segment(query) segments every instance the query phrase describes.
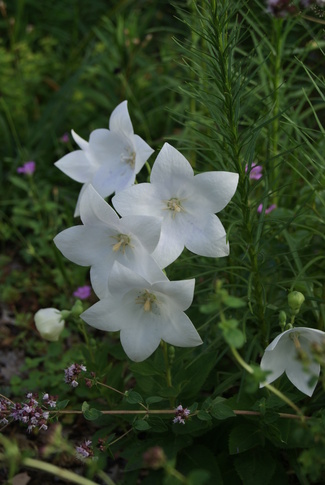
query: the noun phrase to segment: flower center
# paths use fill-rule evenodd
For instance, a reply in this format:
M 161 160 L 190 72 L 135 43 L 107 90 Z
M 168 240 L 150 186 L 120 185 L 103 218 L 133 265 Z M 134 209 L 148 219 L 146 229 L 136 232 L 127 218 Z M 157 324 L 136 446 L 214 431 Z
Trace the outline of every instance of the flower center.
M 172 211 L 172 217 L 174 218 L 177 213 L 184 212 L 184 208 L 182 207 L 181 200 L 177 198 L 172 198 L 167 201 L 163 201 L 166 203 L 166 209 Z
M 126 153 L 121 153 L 120 158 L 121 162 L 128 164 L 132 168 L 136 167 L 135 166 L 135 163 L 136 153 L 127 148 L 125 149 Z
M 121 250 L 123 254 L 124 254 L 126 246 L 131 246 L 130 241 L 131 243 L 131 240 L 129 236 L 124 234 L 119 234 L 115 236 L 109 236 L 112 238 L 116 240 L 118 242 L 114 244 L 112 249 L 113 249 L 114 252 Z
M 156 298 L 155 294 L 151 293 L 147 290 L 145 290 L 144 293 L 143 293 L 136 298 L 136 303 L 139 304 L 143 305 L 143 309 L 145 312 L 149 312 L 152 311 L 152 305 L 155 301 L 156 303 Z
M 294 343 L 295 347 L 298 350 L 296 351 L 300 351 L 301 347 L 301 345 L 299 341 L 299 333 L 295 332 L 293 332 L 290 336 Z

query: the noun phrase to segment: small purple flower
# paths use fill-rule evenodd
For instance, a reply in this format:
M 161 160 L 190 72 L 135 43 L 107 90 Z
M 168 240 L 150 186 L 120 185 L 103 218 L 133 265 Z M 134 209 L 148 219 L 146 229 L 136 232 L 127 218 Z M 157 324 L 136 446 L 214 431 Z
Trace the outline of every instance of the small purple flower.
M 77 364 L 73 364 L 64 370 L 65 376 L 65 383 L 70 384 L 70 386 L 74 388 L 78 386 L 78 379 L 79 375 L 82 371 L 84 372 L 88 371 L 84 365 Z
M 276 204 L 272 204 L 271 206 L 265 209 L 265 214 L 268 214 L 273 211 L 273 210 L 277 208 L 277 205 Z M 262 213 L 263 208 L 263 204 L 262 203 L 258 206 L 257 211 L 258 213 Z
M 77 457 L 81 459 L 88 458 L 89 456 L 93 456 L 93 451 L 91 447 L 90 446 L 92 442 L 93 441 L 87 440 L 85 442 L 78 446 L 76 446 Z
M 88 285 L 84 285 L 86 286 L 78 287 L 77 290 L 72 294 L 76 297 L 81 299 L 82 300 L 89 298 L 91 294 L 91 287 Z
M 36 163 L 33 161 L 27 161 L 29 162 L 25 162 L 23 166 L 17 168 L 17 173 L 21 174 L 22 173 L 28 175 L 32 175 L 34 172 L 36 167 Z
M 70 140 L 68 132 L 66 132 L 61 136 L 60 141 L 63 143 L 69 143 Z
M 183 408 L 182 405 L 179 405 L 175 410 L 175 418 L 173 419 L 173 423 L 176 424 L 181 424 L 185 425 L 185 421 L 188 417 L 190 414 L 190 410 L 186 408 Z
M 262 173 L 263 167 L 260 165 L 255 164 L 257 163 L 253 163 L 251 167 L 251 169 L 249 173 L 249 177 L 250 179 L 259 180 L 261 177 L 262 179 Z M 248 165 L 246 165 L 245 170 L 246 174 L 248 170 Z

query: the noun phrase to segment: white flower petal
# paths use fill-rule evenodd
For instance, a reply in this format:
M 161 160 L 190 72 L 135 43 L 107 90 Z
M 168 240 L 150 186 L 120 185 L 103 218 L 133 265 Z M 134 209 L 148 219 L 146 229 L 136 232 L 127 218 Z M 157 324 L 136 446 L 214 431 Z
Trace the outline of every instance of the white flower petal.
M 88 183 L 84 183 L 79 193 L 79 195 L 77 201 L 76 207 L 74 213 L 74 217 L 76 217 L 80 216 L 80 205 L 81 199 L 85 191 L 90 184 Z
M 165 143 L 156 159 L 152 169 L 150 180 L 153 184 L 164 187 L 162 188 L 167 190 L 172 196 L 178 195 L 179 187 L 185 184 L 194 177 L 194 173 L 190 164 L 180 152 L 167 143 Z
M 133 139 L 136 149 L 135 169 L 135 173 L 138 174 L 141 169 L 148 159 L 152 154 L 155 151 L 139 136 L 134 134 Z
M 141 362 L 150 356 L 156 349 L 159 346 L 161 338 L 160 333 L 160 326 L 153 321 L 150 317 L 145 315 L 144 317 L 139 314 L 133 317 L 132 327 L 125 327 L 121 330 L 120 337 L 123 348 L 130 359 L 136 362 Z
M 239 175 L 236 173 L 217 171 L 213 172 L 207 172 L 199 174 L 195 176 L 192 183 L 194 192 L 192 200 L 197 204 L 197 208 L 201 211 L 205 211 L 215 213 L 220 212 L 229 202 L 235 193 L 238 183 Z
M 92 306 L 80 315 L 80 316 L 85 322 L 91 326 L 100 330 L 107 331 L 120 331 L 120 320 L 114 316 L 118 314 L 121 308 L 121 301 L 115 297 L 110 296 L 107 298 L 99 301 Z
M 309 367 L 309 372 L 306 372 L 302 364 L 298 359 L 296 354 L 295 357 L 290 360 L 287 365 L 286 372 L 287 376 L 294 386 L 306 395 L 311 396 L 313 393 L 317 384 L 317 379 L 311 387 L 309 383 L 312 377 L 319 376 L 320 372 L 320 365 L 315 362 L 312 362 Z M 310 360 L 314 358 L 309 351 Z
M 87 151 L 89 146 L 89 143 L 78 135 L 74 130 L 71 130 L 71 133 L 74 140 L 78 145 L 81 149 Z
M 185 246 L 194 253 L 202 256 L 213 257 L 221 257 L 229 255 L 229 245 L 226 240 L 226 235 L 224 227 L 217 216 L 213 214 L 202 214 L 201 219 L 191 219 L 188 228 L 187 236 L 185 242 Z
M 264 382 L 260 384 L 260 387 L 264 387 L 265 383 L 269 384 L 275 380 L 284 373 L 287 365 L 288 359 L 293 358 L 295 353 L 295 349 L 291 344 L 293 343 L 286 339 L 282 339 L 274 349 L 268 350 L 269 347 L 266 349 L 262 357 L 260 364 L 261 369 L 265 371 L 270 371 L 271 373 L 267 375 L 267 376 Z
M 110 117 L 109 122 L 109 129 L 115 132 L 123 132 L 127 136 L 132 136 L 134 132 L 131 120 L 128 111 L 127 105 L 127 101 L 123 101 L 115 108 Z
M 194 293 L 195 279 L 189 279 L 191 280 L 171 281 L 161 281 L 152 284 L 152 290 L 160 292 L 167 296 L 170 299 L 169 306 L 174 306 L 179 310 L 183 311 L 189 308 L 193 300 Z
M 87 157 L 84 151 L 80 150 L 76 150 L 66 155 L 53 164 L 58 168 L 64 173 L 74 180 L 81 183 L 85 183 L 89 181 L 95 172 L 95 168 Z
M 164 205 L 161 200 L 159 193 L 154 185 L 147 183 L 142 183 L 128 188 L 117 194 L 112 198 L 112 202 L 116 210 L 121 216 L 136 215 L 145 215 L 149 216 L 162 217 L 164 213 L 163 211 Z
M 150 253 L 154 250 L 158 243 L 160 236 L 162 219 L 154 217 L 148 216 L 144 216 L 135 215 L 131 216 L 124 216 L 121 220 L 121 231 L 126 230 L 130 231 L 140 239 L 144 248 Z
M 101 224 L 112 225 L 116 225 L 119 223 L 120 219 L 116 213 L 111 207 L 100 195 L 94 188 L 91 184 L 85 190 L 82 197 L 80 201 L 80 213 L 83 224 L 96 225 L 99 221 Z
M 126 137 L 123 133 L 118 133 L 112 132 L 106 129 L 97 129 L 92 132 L 90 136 L 89 147 L 93 157 L 96 161 L 99 167 L 105 166 L 109 168 L 113 171 L 121 166 L 128 165 L 124 160 L 123 162 L 125 156 L 135 151 L 134 150 L 133 144 L 130 139 Z
M 175 222 L 171 220 L 165 219 L 162 224 L 161 235 L 158 244 L 156 248 L 152 254 L 153 257 L 161 268 L 165 268 L 177 259 L 182 252 L 184 248 L 184 237 L 180 233 L 179 228 Z
M 101 228 L 93 226 L 91 229 L 81 225 L 69 228 L 63 231 L 56 236 L 53 241 L 65 257 L 77 264 L 83 266 L 89 266 L 95 263 L 97 260 L 102 258 L 106 251 L 107 243 L 103 237 L 103 232 Z
M 173 313 L 162 328 L 161 338 L 168 343 L 175 346 L 184 347 L 192 347 L 200 345 L 203 343 L 201 338 L 198 333 L 193 324 L 186 314 L 182 312 L 173 312 Z
M 112 269 L 110 278 L 109 283 L 109 290 L 112 295 L 118 295 L 122 298 L 126 294 L 135 289 L 143 289 L 147 287 L 150 283 L 144 278 L 139 274 L 135 272 L 124 266 L 118 262 L 115 262 Z

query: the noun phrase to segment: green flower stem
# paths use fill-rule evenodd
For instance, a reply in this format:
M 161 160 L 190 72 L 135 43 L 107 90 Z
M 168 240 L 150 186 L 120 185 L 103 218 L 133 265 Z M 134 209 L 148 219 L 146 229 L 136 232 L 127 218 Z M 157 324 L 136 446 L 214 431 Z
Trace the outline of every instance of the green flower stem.
M 148 410 L 104 410 L 100 412 L 104 415 L 151 415 L 166 414 L 175 415 L 175 409 L 153 410 L 146 409 Z M 307 416 L 302 416 L 300 409 L 299 414 L 281 413 L 277 413 L 280 418 L 293 419 L 311 419 Z M 254 416 L 261 416 L 264 414 L 258 411 L 242 410 L 238 410 L 234 409 L 233 413 L 239 416 L 241 415 Z M 83 412 L 79 410 L 61 410 L 57 411 L 53 410 L 49 410 L 50 414 L 83 414 Z M 190 418 L 194 416 L 200 411 L 195 412 L 190 414 Z M 299 408 L 295 407 L 295 412 Z M 266 385 L 272 388 L 274 386 Z M 7 413 L 4 410 L 3 413 Z
M 23 465 L 27 466 L 27 467 L 35 469 L 44 471 L 55 476 L 79 485 L 97 485 L 96 483 L 75 473 L 65 469 L 63 469 L 55 465 L 44 462 L 34 459 L 26 457 L 22 461 Z M 115 485 L 113 481 L 107 476 L 106 483 L 110 485 Z
M 85 325 L 84 321 L 79 318 L 78 325 L 79 329 L 83 336 L 87 347 L 91 358 L 92 363 L 95 363 L 94 355 L 90 344 L 88 335 L 85 329 Z
M 97 381 L 93 381 L 96 382 L 94 383 L 100 385 L 109 389 L 125 397 L 125 393 L 122 392 L 106 384 Z M 143 403 L 139 403 L 143 408 L 147 410 L 147 408 Z
M 298 407 L 286 396 L 280 391 L 270 384 L 264 384 L 265 387 L 274 394 L 296 411 L 299 417 L 303 420 L 305 419 L 305 418 L 302 412 L 299 407 Z M 254 371 L 252 367 L 244 361 L 238 352 L 234 347 L 231 347 L 231 350 L 238 363 L 250 374 L 254 374 Z
M 164 468 L 167 475 L 175 477 L 177 480 L 184 484 L 187 484 L 188 482 L 185 476 L 178 471 L 172 466 L 167 464 Z
M 162 344 L 164 358 L 166 370 L 166 379 L 167 385 L 168 387 L 172 387 L 172 381 L 171 372 L 168 355 L 168 350 L 167 343 L 163 341 Z
M 113 387 L 98 381 L 94 381 L 96 385 L 100 385 L 109 389 L 123 396 L 124 397 L 125 395 L 126 394 L 114 388 Z

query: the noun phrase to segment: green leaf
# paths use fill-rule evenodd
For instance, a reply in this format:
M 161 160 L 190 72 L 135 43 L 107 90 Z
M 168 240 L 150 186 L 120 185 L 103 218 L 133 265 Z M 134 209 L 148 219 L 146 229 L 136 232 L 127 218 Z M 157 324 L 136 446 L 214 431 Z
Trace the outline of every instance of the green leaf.
M 220 402 L 213 404 L 210 410 L 211 415 L 215 418 L 219 420 L 221 420 L 236 416 L 232 409 L 226 404 L 222 403 L 223 402 Z
M 142 396 L 138 393 L 132 390 L 125 392 L 126 400 L 129 404 L 133 404 L 142 403 L 143 401 L 143 400 Z
M 229 453 L 232 455 L 238 454 L 255 447 L 260 446 L 264 444 L 264 437 L 262 434 L 260 429 L 253 425 L 248 423 L 243 423 L 245 424 L 240 424 L 232 429 L 229 436 Z
M 245 338 L 243 332 L 239 329 L 237 328 L 239 324 L 238 320 L 232 319 L 230 320 L 226 320 L 220 323 L 219 326 L 222 331 L 224 339 L 225 339 L 228 344 L 232 347 L 239 348 L 243 346 L 245 342 Z
M 232 296 L 226 296 L 228 297 L 224 298 L 223 303 L 227 306 L 231 308 L 242 308 L 246 306 L 246 302 L 239 298 Z
M 187 481 L 188 485 L 199 485 L 197 484 L 203 485 L 209 480 L 210 476 L 210 472 L 206 470 L 201 469 L 199 470 L 195 470 L 190 473 L 187 477 Z
M 146 399 L 146 404 L 149 405 L 155 403 L 161 402 L 161 401 L 165 400 L 165 398 L 157 396 L 152 396 Z
M 206 304 L 200 305 L 199 309 L 201 313 L 206 314 L 208 314 L 216 312 L 219 310 L 220 304 L 218 301 L 213 301 Z
M 15 176 L 10 176 L 12 177 L 9 177 L 10 182 L 17 187 L 22 189 L 27 192 L 29 189 L 29 185 L 25 179 L 24 178 L 20 178 Z
M 267 485 L 273 483 L 272 478 L 276 469 L 276 463 L 269 452 L 261 448 L 257 448 L 250 452 L 246 452 L 234 458 L 234 463 L 236 470 L 242 481 L 243 485 Z
M 98 410 L 94 408 L 90 408 L 89 404 L 85 401 L 82 405 L 82 411 L 85 418 L 86 419 L 90 421 L 93 421 L 97 419 L 102 415 L 101 411 Z
M 141 419 L 139 419 L 135 421 L 133 425 L 134 428 L 139 431 L 145 431 L 151 429 L 151 425 L 149 424 L 147 420 Z
M 65 409 L 69 402 L 69 400 L 67 399 L 65 400 L 64 400 L 57 402 L 55 409 L 60 410 Z
M 199 410 L 197 414 L 198 419 L 202 420 L 203 421 L 210 421 L 212 419 L 209 413 L 203 410 Z
M 192 399 L 196 397 L 200 391 L 213 367 L 215 366 L 216 356 L 215 352 L 207 352 L 200 355 L 192 362 L 189 365 L 181 367 L 179 371 L 174 377 L 174 383 L 182 383 L 181 398 L 183 401 Z

